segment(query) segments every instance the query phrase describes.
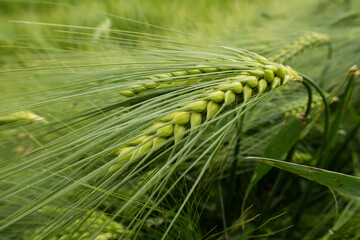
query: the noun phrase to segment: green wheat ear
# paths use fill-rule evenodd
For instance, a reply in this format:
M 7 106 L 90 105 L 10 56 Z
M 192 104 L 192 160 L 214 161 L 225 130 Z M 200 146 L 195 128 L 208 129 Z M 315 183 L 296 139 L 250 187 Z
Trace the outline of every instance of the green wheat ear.
M 148 77 L 144 82 L 140 82 L 134 85 L 130 85 L 126 89 L 119 92 L 122 95 L 129 98 L 133 97 L 148 90 L 165 88 L 168 87 L 174 87 L 178 85 L 189 84 L 203 80 L 203 76 L 208 73 L 221 75 L 224 72 L 233 74 L 243 70 L 241 67 L 231 66 L 220 66 L 198 65 L 197 68 L 181 71 L 177 71 L 152 75 Z M 249 70 L 237 76 L 232 80 L 244 80 L 252 88 L 257 87 L 259 80 L 264 79 L 268 82 L 273 82 L 275 76 L 285 79 L 287 69 L 282 65 L 273 64 L 265 66 L 259 69 Z M 231 60 L 236 64 L 237 60 Z M 236 55 L 240 58 L 245 58 L 238 55 Z M 262 86 L 265 87 L 265 86 L 262 82 Z M 277 87 L 276 84 L 273 88 Z
M 149 76 L 146 80 L 146 82 L 128 86 L 126 90 L 123 90 L 118 93 L 126 97 L 132 97 L 147 90 L 156 89 L 175 86 L 181 84 L 195 82 L 200 80 L 202 74 L 211 73 L 220 73 L 224 71 L 238 70 L 237 68 L 231 67 L 217 67 L 205 65 L 198 65 L 197 68 L 181 71 L 176 71 L 165 73 L 161 73 Z
M 329 36 L 324 34 L 317 33 L 313 33 L 308 35 L 300 37 L 300 38 L 294 41 L 294 42 L 282 49 L 272 57 L 271 56 L 270 60 L 281 63 L 285 63 L 297 55 L 301 53 L 305 50 L 316 46 L 327 45 L 329 46 L 329 55 L 331 55 L 331 42 Z
M 47 123 L 47 120 L 44 118 L 30 111 L 19 111 L 21 112 L 16 112 L 8 114 L 2 115 L 0 115 L 0 125 L 10 124 L 15 123 L 19 123 L 28 124 L 36 122 L 40 122 Z
M 286 111 L 284 111 L 284 116 L 287 117 L 295 115 L 295 114 L 305 112 L 308 103 L 306 102 L 297 102 L 290 105 L 286 106 Z M 323 100 L 322 102 L 322 98 L 316 95 L 314 95 L 311 104 L 311 108 L 316 108 L 322 106 Z M 335 102 L 339 100 L 340 99 L 336 96 L 329 100 L 329 103 L 331 103 Z M 325 92 L 325 96 L 329 98 L 330 94 Z
M 260 64 L 256 69 L 241 72 L 236 76 L 223 79 L 223 82 L 207 89 L 206 93 L 197 98 L 194 98 L 192 102 L 181 107 L 176 111 L 159 118 L 151 127 L 144 131 L 143 135 L 126 145 L 119 148 L 116 153 L 119 157 L 118 161 L 109 169 L 109 173 L 113 173 L 123 166 L 124 162 L 156 151 L 164 147 L 166 143 L 173 141 L 176 145 L 191 131 L 195 129 L 203 123 L 215 117 L 225 107 L 230 107 L 236 105 L 233 103 L 244 104 L 254 95 L 259 95 L 272 90 L 291 81 L 302 79 L 291 67 L 273 63 L 264 65 Z M 178 74 L 185 74 L 185 71 L 177 73 Z M 213 68 L 212 71 L 217 71 L 217 68 Z

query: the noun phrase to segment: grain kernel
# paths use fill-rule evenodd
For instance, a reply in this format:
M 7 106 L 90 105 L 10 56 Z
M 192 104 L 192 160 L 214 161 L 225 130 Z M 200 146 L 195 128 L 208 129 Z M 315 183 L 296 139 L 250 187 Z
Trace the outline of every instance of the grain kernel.
M 173 122 L 174 124 L 185 125 L 189 122 L 190 118 L 190 113 L 188 112 L 177 112 L 174 117 Z
M 175 144 L 179 143 L 183 138 L 185 133 L 185 126 L 176 124 L 174 128 L 174 132 Z
M 171 124 L 169 125 L 167 125 L 157 130 L 157 135 L 161 137 L 168 137 L 172 135 L 173 131 L 173 125 Z
M 224 104 L 225 106 L 229 105 L 235 101 L 236 97 L 234 93 L 235 92 L 233 92 L 230 90 L 228 90 L 225 94 L 225 99 Z
M 265 69 L 264 78 L 267 82 L 272 82 L 274 79 L 274 72 L 271 70 L 267 69 L 266 71 Z
M 205 101 L 195 101 L 197 102 L 190 103 L 184 106 L 184 107 L 186 110 L 190 110 L 196 112 L 202 112 L 206 110 L 207 102 Z
M 219 109 L 219 105 L 216 103 L 212 101 L 210 101 L 207 106 L 207 119 L 210 119 L 214 117 L 215 116 Z
M 267 86 L 267 82 L 263 79 L 262 78 L 259 82 L 258 89 L 258 91 L 260 94 L 266 91 Z
M 198 113 L 192 113 L 191 115 L 190 122 L 191 128 L 194 128 L 202 123 L 202 114 Z
M 248 86 L 246 85 L 243 90 L 243 93 L 244 103 L 248 101 L 250 99 L 252 95 L 252 89 Z
M 217 92 L 213 92 L 208 95 L 210 99 L 214 102 L 218 103 L 222 103 L 224 100 L 224 92 L 222 91 L 215 91 Z
M 130 90 L 123 90 L 125 91 L 120 91 L 120 94 L 127 97 L 132 97 L 136 95 L 135 93 Z

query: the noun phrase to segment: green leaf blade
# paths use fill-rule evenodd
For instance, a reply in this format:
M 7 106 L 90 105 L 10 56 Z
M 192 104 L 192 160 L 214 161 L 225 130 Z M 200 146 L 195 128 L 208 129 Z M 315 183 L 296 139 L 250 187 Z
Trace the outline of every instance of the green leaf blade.
M 360 200 L 360 178 L 353 176 L 331 171 L 326 170 L 309 166 L 291 163 L 278 160 L 271 159 L 265 158 L 254 158 L 252 159 L 256 159 L 267 165 L 281 169 L 286 171 L 291 172 L 300 176 L 316 182 L 329 188 L 347 197 L 354 199 Z

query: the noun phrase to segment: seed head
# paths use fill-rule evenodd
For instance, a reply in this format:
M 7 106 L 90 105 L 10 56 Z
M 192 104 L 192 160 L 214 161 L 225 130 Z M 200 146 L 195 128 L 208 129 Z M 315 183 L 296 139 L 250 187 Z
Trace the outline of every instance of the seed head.
M 277 64 L 269 64 L 265 65 L 260 62 L 265 60 L 260 55 L 256 58 L 259 62 L 253 64 L 259 69 L 254 69 L 240 72 L 237 76 L 223 78 L 224 82 L 205 89 L 205 95 L 194 99 L 194 101 L 183 106 L 171 113 L 169 113 L 162 117 L 145 131 L 146 135 L 139 137 L 132 141 L 127 146 L 121 147 L 116 154 L 122 155 L 121 161 L 126 160 L 159 150 L 173 137 L 175 145 L 177 144 L 184 138 L 188 128 L 194 129 L 205 121 L 212 119 L 217 115 L 222 107 L 229 107 L 234 103 L 239 104 L 248 102 L 253 94 L 262 94 L 267 91 L 272 90 L 293 80 L 301 80 L 301 77 L 290 67 Z M 198 66 L 198 69 L 193 69 L 168 73 L 156 74 L 149 79 L 161 79 L 173 77 L 187 77 L 192 74 L 208 73 L 235 69 L 230 67 L 222 67 Z M 130 90 L 122 91 L 130 96 L 150 88 L 145 85 L 133 85 Z M 160 84 L 151 84 L 157 88 L 172 86 L 183 84 L 180 82 L 167 83 L 165 80 Z M 200 76 L 194 76 L 187 79 L 187 83 L 199 81 Z M 117 168 L 121 165 L 115 164 L 112 170 Z M 125 154 L 125 153 L 134 149 L 132 153 Z M 242 98 L 238 95 L 242 93 Z

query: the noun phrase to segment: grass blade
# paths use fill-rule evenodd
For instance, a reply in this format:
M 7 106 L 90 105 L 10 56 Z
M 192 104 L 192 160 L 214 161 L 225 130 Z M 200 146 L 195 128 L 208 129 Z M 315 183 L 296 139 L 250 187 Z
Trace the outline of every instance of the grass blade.
M 360 200 L 360 178 L 353 176 L 327 170 L 298 164 L 290 163 L 278 160 L 264 158 L 250 157 L 256 159 L 270 166 L 274 167 L 297 174 L 312 181 L 314 181 L 331 189 L 347 197 Z

